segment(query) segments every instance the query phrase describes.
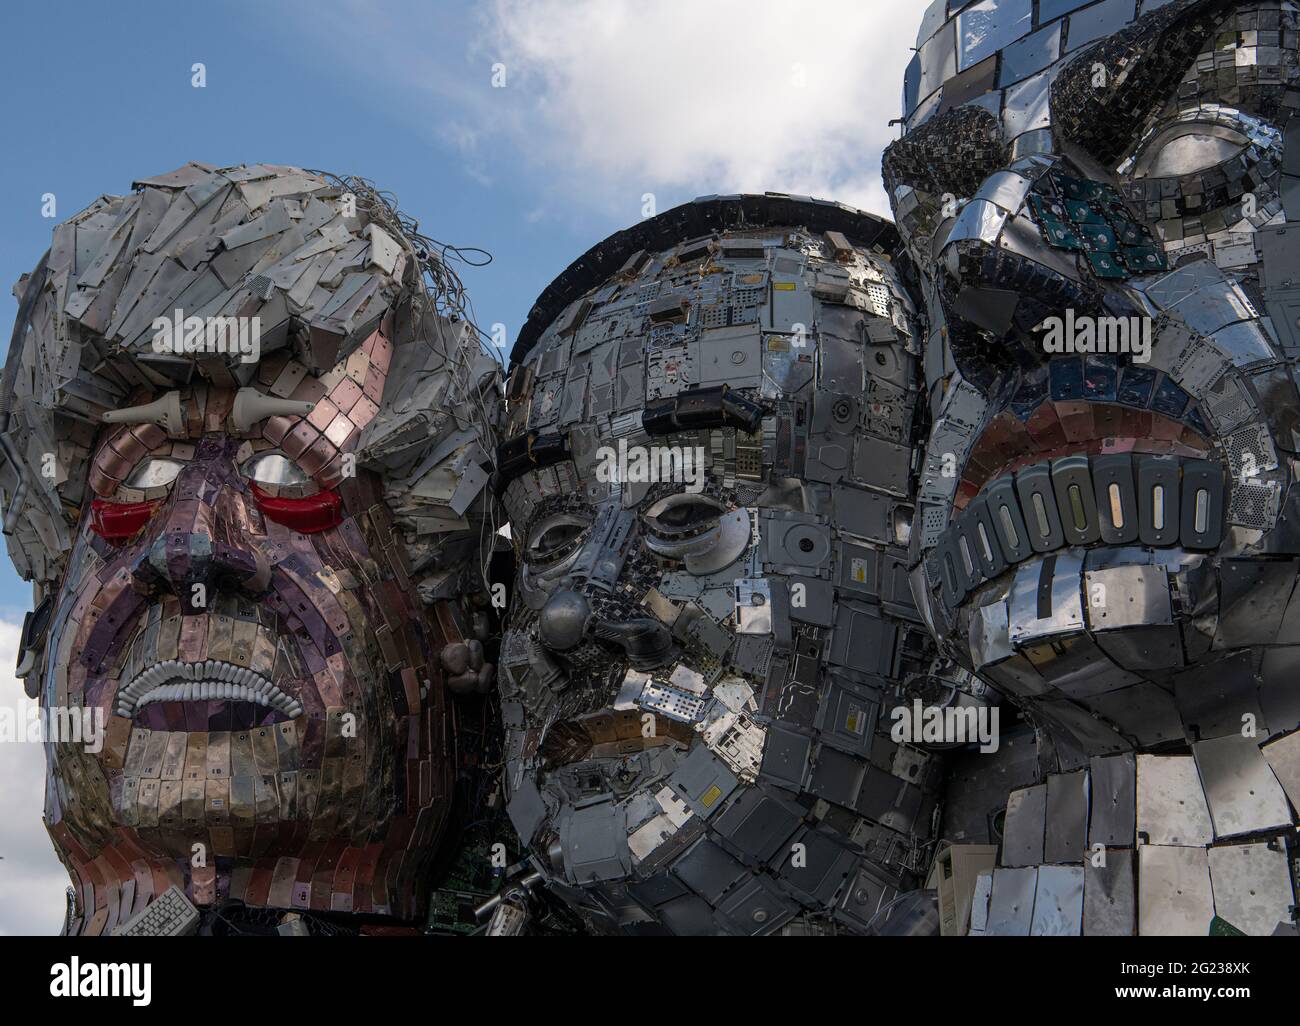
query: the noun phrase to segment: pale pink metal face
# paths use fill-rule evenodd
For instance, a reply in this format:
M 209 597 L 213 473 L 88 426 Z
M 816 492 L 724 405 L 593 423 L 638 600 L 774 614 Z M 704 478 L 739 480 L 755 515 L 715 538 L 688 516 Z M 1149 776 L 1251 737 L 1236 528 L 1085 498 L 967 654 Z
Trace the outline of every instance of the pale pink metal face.
M 233 898 L 249 905 L 415 915 L 415 883 L 442 830 L 451 782 L 440 671 L 431 655 L 460 636 L 450 615 L 430 615 L 416 597 L 378 477 L 354 469 L 351 454 L 360 431 L 378 410 L 392 348 L 378 331 L 351 358 L 320 379 L 286 358 L 264 360 L 257 383 L 265 394 L 315 403 L 306 417 L 274 416 L 249 425 L 235 413 L 235 390 L 201 386 L 180 394 L 183 431 L 143 423 L 104 430 L 93 461 L 88 502 L 51 625 L 42 693 L 43 706 L 85 706 L 104 716 L 107 740 L 96 754 L 74 744 L 50 744 L 46 823 L 81 888 L 82 932 L 105 932 L 174 882 L 186 888 L 198 905 Z

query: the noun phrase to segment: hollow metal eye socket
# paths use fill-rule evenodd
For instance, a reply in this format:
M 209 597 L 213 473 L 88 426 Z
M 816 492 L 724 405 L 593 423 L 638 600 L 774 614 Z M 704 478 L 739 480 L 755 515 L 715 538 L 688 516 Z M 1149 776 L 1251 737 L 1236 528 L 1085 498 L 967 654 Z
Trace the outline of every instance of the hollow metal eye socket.
M 554 566 L 575 553 L 585 540 L 590 530 L 590 520 L 575 513 L 561 512 L 546 517 L 530 530 L 525 547 L 525 559 L 532 567 L 543 568 Z
M 251 458 L 241 467 L 241 473 L 247 478 L 262 485 L 287 486 L 296 486 L 309 484 L 311 477 L 293 461 L 280 453 L 265 453 Z
M 704 534 L 716 526 L 719 518 L 727 510 L 720 502 L 706 496 L 688 493 L 677 493 L 659 500 L 643 513 L 642 520 L 650 534 L 668 541 L 680 541 Z
M 142 490 L 169 486 L 176 478 L 185 464 L 175 460 L 158 457 L 151 457 L 143 460 L 135 467 L 123 483 L 128 487 Z
M 670 559 L 682 559 L 687 556 L 705 551 L 716 544 L 720 536 L 721 519 L 727 511 L 722 504 L 706 496 L 689 493 L 676 493 L 654 502 L 641 516 L 645 531 L 644 542 L 650 551 Z
M 1251 141 L 1239 132 L 1223 126 L 1211 124 L 1188 123 L 1179 125 L 1162 133 L 1145 147 L 1134 162 L 1133 178 L 1167 178 L 1184 176 L 1206 171 L 1225 163 L 1243 153 Z

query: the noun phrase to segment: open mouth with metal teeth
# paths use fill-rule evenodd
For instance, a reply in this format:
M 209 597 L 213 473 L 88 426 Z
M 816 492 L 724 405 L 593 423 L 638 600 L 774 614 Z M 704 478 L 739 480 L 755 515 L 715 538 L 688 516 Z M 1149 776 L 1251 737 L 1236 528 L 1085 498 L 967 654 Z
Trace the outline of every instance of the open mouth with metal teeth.
M 277 711 L 292 719 L 302 715 L 303 705 L 296 699 L 292 698 L 266 678 L 244 667 L 218 660 L 185 663 L 175 660 L 168 660 L 145 669 L 116 694 L 115 715 L 133 717 L 141 710 L 156 703 L 245 702 Z

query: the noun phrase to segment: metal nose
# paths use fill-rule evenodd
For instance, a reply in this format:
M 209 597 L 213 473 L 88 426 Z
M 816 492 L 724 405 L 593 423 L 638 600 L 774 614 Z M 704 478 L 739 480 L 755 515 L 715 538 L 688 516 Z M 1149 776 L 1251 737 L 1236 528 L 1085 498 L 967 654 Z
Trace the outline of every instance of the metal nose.
M 574 648 L 582 642 L 591 613 L 590 603 L 584 596 L 571 590 L 555 592 L 546 602 L 539 615 L 539 635 L 543 643 L 553 651 L 566 651 Z
M 186 613 L 200 613 L 207 607 L 221 588 L 233 586 L 251 595 L 265 591 L 270 579 L 270 567 L 265 557 L 245 545 L 237 531 L 227 529 L 218 499 L 221 488 L 198 490 L 201 499 L 181 504 L 175 489 L 153 531 L 130 570 L 137 582 L 147 590 L 155 588 L 177 595 Z

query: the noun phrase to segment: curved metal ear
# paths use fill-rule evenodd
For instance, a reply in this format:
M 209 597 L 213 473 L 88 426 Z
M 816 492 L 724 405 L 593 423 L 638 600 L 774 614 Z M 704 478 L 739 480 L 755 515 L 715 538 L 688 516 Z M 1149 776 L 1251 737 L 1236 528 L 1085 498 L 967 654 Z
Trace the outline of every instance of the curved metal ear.
M 1233 0 L 1174 0 L 1081 54 L 1059 73 L 1051 88 L 1052 127 L 1056 140 L 1074 143 L 1112 169 L 1140 134 L 1144 123 L 1175 89 Z
M 985 108 L 976 106 L 955 107 L 933 118 L 887 148 L 882 161 L 882 172 L 886 188 L 892 197 L 898 185 L 906 185 L 937 195 L 948 193 L 961 197 L 971 196 L 990 175 L 1010 163 L 1010 152 L 1003 139 L 999 119 Z
M 34 700 L 39 695 L 41 676 L 37 670 L 44 648 L 54 608 L 53 594 L 48 594 L 35 610 L 26 613 L 20 638 L 15 676 L 23 679 L 25 694 Z

